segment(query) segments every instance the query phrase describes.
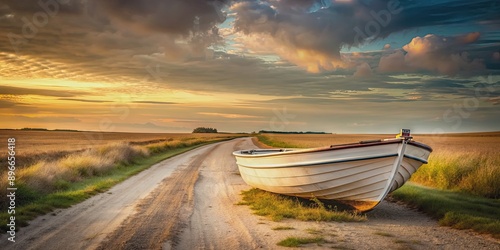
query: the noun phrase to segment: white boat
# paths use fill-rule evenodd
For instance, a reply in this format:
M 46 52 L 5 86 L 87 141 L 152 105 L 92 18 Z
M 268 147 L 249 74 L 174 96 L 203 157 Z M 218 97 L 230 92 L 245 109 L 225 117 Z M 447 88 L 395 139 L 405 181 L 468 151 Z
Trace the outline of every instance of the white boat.
M 428 146 L 413 140 L 408 129 L 403 129 L 397 137 L 392 139 L 362 141 L 358 143 L 335 145 L 323 148 L 301 149 L 260 149 L 242 150 L 233 152 L 242 178 L 250 186 L 271 192 L 280 194 L 305 198 L 314 198 L 328 200 L 336 200 L 349 205 L 360 211 L 368 211 L 372 209 L 384 199 L 387 194 L 401 187 L 422 164 L 426 164 L 432 149 Z

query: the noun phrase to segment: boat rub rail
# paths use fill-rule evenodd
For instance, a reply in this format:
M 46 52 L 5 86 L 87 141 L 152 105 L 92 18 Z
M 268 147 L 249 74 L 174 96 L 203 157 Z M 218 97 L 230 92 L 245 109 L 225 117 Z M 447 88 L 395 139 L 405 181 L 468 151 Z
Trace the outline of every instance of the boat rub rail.
M 404 139 L 397 138 L 397 139 L 374 140 L 366 141 L 361 141 L 357 143 L 342 144 L 336 145 L 331 145 L 330 147 L 314 148 L 302 150 L 273 149 L 265 149 L 243 150 L 239 152 L 241 153 L 240 157 L 250 156 L 255 157 L 264 156 L 269 156 L 269 154 L 264 154 L 260 155 L 259 153 L 263 153 L 274 152 L 278 153 L 287 152 L 287 154 L 297 154 L 308 153 L 314 151 L 320 152 L 321 151 L 338 150 L 343 149 L 363 147 L 367 147 L 377 145 L 390 144 L 397 143 L 401 143 Z M 411 140 L 407 143 L 409 144 L 427 150 L 432 153 L 432 148 L 424 144 Z

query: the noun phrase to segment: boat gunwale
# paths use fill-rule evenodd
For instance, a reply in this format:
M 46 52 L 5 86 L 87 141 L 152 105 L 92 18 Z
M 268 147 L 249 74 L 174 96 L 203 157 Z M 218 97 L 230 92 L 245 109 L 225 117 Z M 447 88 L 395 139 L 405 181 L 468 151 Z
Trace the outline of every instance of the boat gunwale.
M 350 162 L 357 161 L 363 161 L 376 159 L 380 159 L 394 157 L 398 156 L 398 154 L 396 153 L 390 153 L 392 154 L 377 155 L 371 156 L 369 157 L 344 159 L 338 160 L 326 161 L 314 163 L 303 163 L 291 165 L 292 164 L 284 164 L 280 166 L 270 166 L 260 167 L 243 165 L 239 162 L 238 165 L 246 168 L 258 169 L 265 168 L 269 169 L 270 168 L 277 168 L 298 167 L 307 167 L 321 165 L 333 164 Z
M 388 140 L 381 140 L 365 142 L 361 141 L 357 143 L 341 144 L 336 145 L 332 145 L 329 147 L 312 148 L 308 149 L 292 150 L 288 151 L 285 149 L 261 149 L 248 150 L 249 151 L 263 151 L 261 152 L 270 151 L 276 151 L 276 153 L 272 152 L 267 154 L 254 154 L 242 153 L 247 150 L 240 150 L 233 152 L 234 156 L 248 158 L 265 157 L 288 154 L 298 154 L 319 152 L 328 151 L 347 149 L 353 148 L 368 147 L 382 145 L 398 143 L 403 143 L 404 139 L 390 139 Z M 422 143 L 421 143 L 412 140 L 407 143 L 413 146 L 421 148 L 431 152 L 433 151 L 431 147 Z
M 397 152 L 392 154 L 378 155 L 377 155 L 361 158 L 357 158 L 345 159 L 329 161 L 313 163 L 314 164 L 304 163 L 292 165 L 288 164 L 289 165 L 275 166 L 267 166 L 264 168 L 275 168 L 296 167 L 302 167 L 313 166 L 322 165 L 333 164 L 350 162 L 357 161 L 361 161 L 386 158 L 398 156 Z M 420 158 L 416 157 L 406 154 L 404 154 L 404 157 L 410 159 L 418 161 L 422 163 L 422 164 L 426 164 L 429 162 Z M 259 169 L 263 168 L 264 167 L 259 167 L 243 165 L 240 162 L 238 165 L 246 168 Z

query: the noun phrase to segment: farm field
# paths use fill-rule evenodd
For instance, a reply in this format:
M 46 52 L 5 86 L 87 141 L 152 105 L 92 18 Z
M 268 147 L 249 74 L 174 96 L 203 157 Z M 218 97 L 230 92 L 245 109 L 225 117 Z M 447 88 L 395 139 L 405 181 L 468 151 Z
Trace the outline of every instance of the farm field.
M 40 160 L 46 160 L 56 158 L 60 158 L 76 151 L 112 144 L 127 143 L 134 145 L 144 145 L 164 142 L 169 141 L 175 141 L 195 139 L 205 139 L 228 138 L 229 134 L 201 133 L 194 134 L 188 133 L 134 133 L 112 132 L 79 132 L 57 131 L 36 131 L 14 130 L 0 130 L 0 141 L 5 142 L 12 137 L 16 139 L 16 154 L 17 166 L 21 167 L 35 163 Z M 7 150 L 0 150 L 0 163 L 6 162 Z
M 52 152 L 59 151 L 72 151 L 90 148 L 96 146 L 100 146 L 112 143 L 128 142 L 137 145 L 142 145 L 169 140 L 179 140 L 191 138 L 218 138 L 227 137 L 227 134 L 222 134 L 208 133 L 204 134 L 178 133 L 136 133 L 114 132 L 79 132 L 57 131 L 37 131 L 15 130 L 0 130 L 0 141 L 5 141 L 10 137 L 16 138 L 16 152 L 20 155 L 29 155 Z M 0 150 L 2 154 L 5 154 L 4 150 Z
M 413 134 L 414 140 L 427 144 L 433 148 L 434 152 L 445 150 L 460 151 L 473 149 L 478 150 L 493 150 L 500 145 L 500 132 L 483 132 L 481 133 L 468 133 L 446 134 L 431 135 L 427 134 Z M 393 138 L 397 134 L 263 134 L 273 141 L 278 141 L 287 143 L 295 147 L 305 148 L 310 147 L 318 147 L 329 146 L 335 144 L 340 144 L 357 142 L 363 140 L 367 140 Z

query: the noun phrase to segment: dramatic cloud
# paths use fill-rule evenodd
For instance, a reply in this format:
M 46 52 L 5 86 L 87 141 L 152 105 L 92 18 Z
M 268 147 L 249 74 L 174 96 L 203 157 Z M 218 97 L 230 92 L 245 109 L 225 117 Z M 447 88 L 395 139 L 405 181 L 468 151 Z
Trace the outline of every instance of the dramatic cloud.
M 340 52 L 344 48 L 366 44 L 404 30 L 440 24 L 455 24 L 481 20 L 490 23 L 498 22 L 499 18 L 492 15 L 492 11 L 500 9 L 493 1 L 444 1 L 447 3 L 413 3 L 409 1 L 392 0 L 388 1 L 379 0 L 367 1 L 284 1 L 270 0 L 268 1 L 245 1 L 234 4 L 231 9 L 235 14 L 234 30 L 252 38 L 242 39 L 247 47 L 253 48 L 257 51 L 265 51 L 264 46 L 272 50 L 282 58 L 305 68 L 311 72 L 319 72 L 323 70 L 334 70 L 340 68 L 352 68 L 356 65 L 345 60 Z M 467 55 L 462 54 L 450 58 L 463 67 L 469 67 L 460 61 L 466 60 Z M 490 4 L 492 8 L 484 13 L 477 9 L 487 9 Z M 456 69 L 439 69 L 451 73 Z M 475 14 L 469 15 L 468 9 L 473 9 Z M 385 44 L 384 49 L 389 49 L 390 45 Z
M 429 127 L 433 126 L 428 113 L 432 110 L 432 117 L 440 116 L 457 100 L 475 97 L 476 85 L 485 84 L 488 95 L 479 99 L 480 105 L 472 116 L 485 117 L 485 126 L 494 127 L 493 121 L 498 121 L 498 78 L 500 66 L 500 15 L 500 5 L 497 0 L 450 0 L 428 1 L 386 0 L 140 0 L 0 0 L 0 115 L 35 117 L 42 115 L 69 117 L 77 115 L 81 122 L 64 121 L 64 127 L 99 130 L 103 115 L 112 120 L 118 130 L 191 131 L 193 126 L 212 126 L 225 131 L 249 131 L 276 127 L 291 130 L 320 130 L 333 131 L 339 128 L 353 128 L 352 124 L 362 125 L 358 131 L 383 127 L 392 130 L 389 121 L 406 118 L 410 126 L 416 120 Z M 17 118 L 3 127 L 43 126 L 45 119 L 31 120 Z M 275 124 L 277 109 L 282 115 L 284 107 L 294 117 L 285 124 Z M 492 75 L 491 81 L 478 81 L 479 76 Z M 463 124 L 475 123 L 473 119 Z
M 333 70 L 352 66 L 345 62 L 339 51 L 346 46 L 358 45 L 364 41 L 367 36 L 356 33 L 356 27 L 365 25 L 370 16 L 371 7 L 378 5 L 368 6 L 356 1 L 344 2 L 346 1 L 332 3 L 323 1 L 306 1 L 302 2 L 296 1 L 261 1 L 245 1 L 233 5 L 231 10 L 235 12 L 235 30 L 246 35 L 258 34 L 260 37 L 264 37 L 266 46 L 283 58 L 306 68 L 311 72 L 318 72 L 324 70 Z M 261 43 L 256 45 L 248 42 L 245 44 L 252 48 L 263 45 Z
M 149 50 L 151 54 L 160 51 L 171 59 L 182 59 L 203 56 L 206 47 L 220 43 L 221 39 L 218 33 L 217 25 L 225 21 L 226 15 L 223 11 L 227 3 L 221 0 L 215 1 L 182 0 L 126 1 L 119 0 L 101 1 L 94 0 L 80 1 L 75 0 L 59 1 L 53 0 L 33 2 L 25 0 L 19 0 L 0 4 L 0 14 L 3 18 L 0 28 L 1 42 L 0 51 L 28 54 L 37 53 L 43 53 L 48 51 L 36 51 L 40 45 L 49 46 L 55 44 L 63 45 L 68 44 L 77 45 L 71 49 L 79 49 L 86 56 L 90 56 L 87 52 L 92 52 L 108 54 L 111 50 L 115 52 L 132 49 L 136 52 Z M 92 46 L 78 47 L 82 40 L 89 42 Z M 73 50 L 70 55 L 75 56 L 78 50 Z M 80 42 L 72 41 L 80 38 Z
M 118 78 L 126 74 L 131 78 L 145 78 L 146 68 L 156 60 L 165 60 L 176 63 L 197 60 L 213 59 L 216 46 L 221 50 L 223 37 L 230 49 L 237 48 L 257 56 L 273 55 L 313 72 L 330 71 L 346 69 L 355 71 L 360 62 L 352 62 L 341 51 L 348 48 L 361 46 L 403 31 L 429 26 L 447 24 L 479 23 L 489 27 L 499 23 L 499 18 L 493 13 L 500 8 L 494 1 L 443 1 L 438 3 L 391 0 L 363 0 L 341 1 L 301 0 L 232 1 L 168 0 L 135 1 L 117 0 L 102 1 L 92 0 L 38 1 L 18 0 L 0 2 L 0 52 L 45 60 L 42 74 L 52 73 L 48 77 L 71 79 L 84 78 L 102 81 L 126 81 Z M 62 64 L 73 65 L 74 74 L 58 71 Z M 460 54 L 452 59 L 458 63 L 465 60 L 466 54 Z M 219 33 L 219 26 L 231 32 Z M 106 77 L 100 77 L 100 71 L 105 72 Z M 19 68 L 26 66 L 11 62 Z M 489 59 L 493 51 L 489 51 Z
M 108 1 L 99 1 L 105 8 L 106 12 L 111 15 L 113 21 L 123 22 L 126 26 L 136 28 L 141 31 L 161 32 L 169 34 L 179 34 L 187 37 L 194 33 L 210 31 L 218 24 L 224 21 L 226 17 L 222 9 L 227 2 L 222 0 L 214 1 L 186 0 L 172 0 L 168 1 L 160 0 L 141 1 L 119 0 L 110 0 Z
M 401 72 L 409 69 L 414 71 L 423 70 L 449 75 L 455 75 L 459 73 L 464 73 L 478 71 L 485 69 L 485 66 L 482 60 L 477 58 L 471 59 L 466 51 L 460 51 L 467 45 L 475 42 L 479 39 L 480 33 L 476 32 L 459 36 L 451 37 L 444 37 L 432 34 L 427 35 L 424 37 L 414 37 L 411 42 L 402 47 L 406 54 L 398 50 L 394 53 L 381 58 L 379 66 L 379 71 L 384 72 Z
M 381 57 L 378 69 L 379 72 L 406 72 L 411 71 L 409 66 L 406 65 L 405 60 L 405 56 L 403 52 L 404 51 L 399 50 L 395 51 L 395 52 L 385 56 Z
M 356 72 L 354 73 L 354 77 L 368 77 L 372 75 L 372 70 L 369 64 L 365 62 L 358 66 Z

